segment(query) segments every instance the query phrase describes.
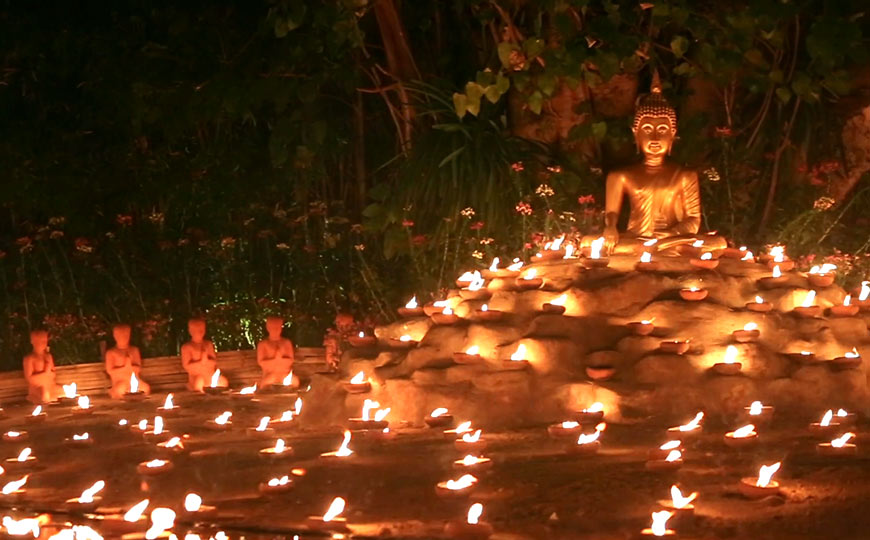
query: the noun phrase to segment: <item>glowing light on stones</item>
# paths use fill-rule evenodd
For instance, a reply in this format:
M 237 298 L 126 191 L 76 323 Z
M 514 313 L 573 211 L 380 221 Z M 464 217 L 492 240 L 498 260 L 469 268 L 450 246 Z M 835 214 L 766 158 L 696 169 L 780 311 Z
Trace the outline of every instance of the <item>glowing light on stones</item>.
M 123 516 L 123 520 L 129 522 L 135 522 L 140 519 L 150 503 L 150 499 L 144 499 L 129 509 Z

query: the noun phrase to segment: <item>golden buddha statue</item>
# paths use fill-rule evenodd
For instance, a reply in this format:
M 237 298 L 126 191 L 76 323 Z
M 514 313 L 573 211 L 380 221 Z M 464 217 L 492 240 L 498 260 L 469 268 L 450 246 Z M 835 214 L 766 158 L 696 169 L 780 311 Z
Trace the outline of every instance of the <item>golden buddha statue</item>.
M 641 163 L 609 172 L 606 182 L 605 220 L 603 233 L 605 253 L 636 254 L 642 251 L 668 251 L 678 246 L 703 241 L 702 250 L 709 251 L 725 248 L 727 244 L 724 238 L 709 234 L 698 234 L 701 221 L 701 207 L 697 171 L 667 162 L 676 135 L 677 127 L 676 112 L 662 94 L 658 74 L 654 73 L 650 93 L 638 99 L 632 127 L 636 143 L 644 158 Z M 630 212 L 626 233 L 621 233 L 616 229 L 623 200 L 627 195 L 630 205 Z M 585 237 L 582 244 L 587 245 L 596 238 Z M 654 238 L 657 242 L 651 246 L 643 246 Z

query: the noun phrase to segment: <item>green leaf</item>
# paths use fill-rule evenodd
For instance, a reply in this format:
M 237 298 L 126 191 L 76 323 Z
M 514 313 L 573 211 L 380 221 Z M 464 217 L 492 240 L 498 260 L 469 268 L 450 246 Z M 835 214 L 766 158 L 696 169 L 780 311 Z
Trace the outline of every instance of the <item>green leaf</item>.
M 286 20 L 286 26 L 288 31 L 293 31 L 302 25 L 306 12 L 306 6 L 304 2 L 294 2 L 287 19 Z
M 591 127 L 593 136 L 599 141 L 603 140 L 606 135 L 607 131 L 607 126 L 606 122 L 602 121 L 593 123 Z
M 527 101 L 529 108 L 534 114 L 538 115 L 541 113 L 543 102 L 543 96 L 540 91 L 536 90 L 535 92 L 530 95 L 527 99 Z
M 495 85 L 500 93 L 500 94 L 504 94 L 509 90 L 510 86 L 510 79 L 499 73 L 496 78 Z
M 484 91 L 483 87 L 475 82 L 468 82 L 465 87 L 466 93 L 469 102 L 479 101 L 482 96 Z
M 498 101 L 502 94 L 496 85 L 492 85 L 485 88 L 484 94 L 488 101 L 494 104 Z
M 670 47 L 675 56 L 679 57 L 683 57 L 687 51 L 689 47 L 689 43 L 688 39 L 682 36 L 676 36 L 671 40 Z
M 462 153 L 466 148 L 466 146 L 461 146 L 449 154 L 443 159 L 441 161 L 438 166 L 440 168 L 452 161 Z
M 769 77 L 771 81 L 777 84 L 781 84 L 784 80 L 784 74 L 782 70 L 776 69 L 770 72 Z
M 517 46 L 509 42 L 503 42 L 498 45 L 498 55 L 503 67 L 507 69 L 511 69 L 510 58 L 512 52 L 519 49 Z
M 456 114 L 460 118 L 464 117 L 467 111 L 467 106 L 468 100 L 466 94 L 457 93 L 453 93 L 453 102 Z
M 791 92 L 788 88 L 780 86 L 776 90 L 776 94 L 780 101 L 785 104 L 789 102 L 792 96 Z
M 744 58 L 752 64 L 763 69 L 769 68 L 769 64 L 765 59 L 762 52 L 758 49 L 753 48 L 744 53 Z
M 693 73 L 693 69 L 691 65 L 686 62 L 682 62 L 682 63 L 676 66 L 673 71 L 674 75 L 689 76 Z
M 546 72 L 541 74 L 538 78 L 538 88 L 548 97 L 552 95 L 555 89 L 556 85 L 556 77 L 552 73 Z
M 523 44 L 523 49 L 528 59 L 531 59 L 539 55 L 544 49 L 545 44 L 543 40 L 539 38 L 533 37 L 525 40 Z
M 280 39 L 286 36 L 289 31 L 288 27 L 285 21 L 281 18 L 276 18 L 274 26 L 274 33 L 276 37 Z

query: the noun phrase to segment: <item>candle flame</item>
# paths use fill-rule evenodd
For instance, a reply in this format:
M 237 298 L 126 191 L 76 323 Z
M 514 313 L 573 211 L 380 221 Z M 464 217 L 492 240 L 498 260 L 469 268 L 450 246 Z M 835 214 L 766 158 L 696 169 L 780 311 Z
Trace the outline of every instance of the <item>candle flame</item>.
M 832 410 L 828 410 L 823 416 L 821 421 L 820 422 L 820 426 L 824 427 L 828 427 L 833 417 L 833 412 Z
M 667 534 L 667 522 L 673 514 L 672 512 L 663 510 L 651 513 L 652 521 L 650 529 L 653 535 L 658 536 L 663 536 Z
M 4 485 L 1 491 L 3 495 L 8 495 L 17 491 L 21 489 L 26 483 L 30 475 L 26 475 L 20 479 L 15 481 L 11 481 Z
M 481 311 L 486 312 L 489 310 L 488 305 L 486 303 L 481 306 Z
M 42 413 L 42 409 L 43 409 L 41 405 L 37 405 L 33 410 L 31 414 L 31 415 L 35 417 L 40 415 Z
M 72 440 L 77 441 L 88 440 L 90 437 L 88 432 L 86 432 L 82 434 L 73 434 L 72 439 Z
M 446 408 L 441 407 L 435 409 L 430 413 L 430 417 L 435 418 L 442 416 L 447 413 L 448 413 L 448 409 Z
M 816 293 L 813 289 L 806 294 L 802 303 L 802 307 L 810 307 L 812 306 L 815 299 Z
M 215 424 L 222 425 L 226 425 L 233 413 L 229 411 L 225 411 L 214 419 Z
M 601 258 L 601 250 L 604 245 L 605 239 L 602 235 L 592 242 L 590 246 L 590 258 L 595 259 Z
M 704 242 L 703 240 L 695 240 L 691 245 L 696 248 L 700 248 L 703 246 Z
M 464 352 L 468 355 L 478 355 L 479 353 L 479 346 L 475 345 L 468 347 L 468 349 Z
M 269 416 L 265 416 L 260 419 L 258 426 L 255 429 L 255 431 L 262 432 L 266 430 L 271 419 Z
M 759 470 L 758 478 L 755 486 L 762 487 L 767 487 L 770 483 L 772 477 L 780 468 L 782 462 L 777 462 L 771 465 L 762 465 Z
M 351 440 L 352 435 L 350 431 L 346 430 L 345 429 L 342 442 L 335 454 L 338 457 L 345 457 L 350 456 L 353 452 L 348 446 Z
M 143 419 L 138 422 L 137 426 L 140 431 L 145 431 L 147 428 L 147 423 L 148 425 L 147 419 Z
M 537 275 L 537 270 L 534 268 L 530 268 L 524 275 L 522 279 L 526 280 L 530 280 L 535 278 Z
M 580 426 L 579 422 L 573 421 L 564 421 L 560 424 L 563 429 L 572 429 L 576 428 Z
M 475 291 L 479 290 L 483 287 L 485 283 L 485 279 L 481 275 L 479 271 L 475 271 L 473 275 L 473 279 L 466 288 L 471 291 Z
M 175 521 L 176 513 L 172 510 L 168 508 L 159 507 L 152 510 L 150 517 L 151 521 L 151 527 L 146 531 L 145 536 L 146 540 L 153 540 L 157 538 L 165 531 L 173 527 Z
M 573 244 L 567 244 L 565 248 L 565 254 L 562 259 L 569 259 L 574 258 L 573 255 L 575 248 Z
M 276 487 L 285 485 L 289 484 L 290 480 L 288 475 L 285 475 L 279 478 L 273 478 L 268 481 L 267 485 L 271 487 Z
M 519 344 L 515 352 L 511 354 L 510 359 L 512 361 L 520 361 L 525 360 L 526 352 L 526 348 L 524 344 Z
M 581 433 L 578 438 L 577 443 L 579 445 L 583 445 L 592 443 L 598 440 L 600 436 L 601 430 L 596 429 L 593 433 L 589 434 L 585 434 Z
M 255 382 L 255 384 L 251 386 L 245 387 L 239 390 L 239 394 L 242 395 L 251 395 L 255 393 L 257 389 L 257 385 Z
M 485 460 L 469 454 L 464 457 L 460 462 L 464 466 L 473 466 Z
M 403 334 L 405 335 L 400 336 L 399 340 L 402 342 L 411 342 L 412 340 L 411 336 L 407 334 Z M 353 383 L 356 384 L 361 384 L 359 383 Z
M 21 432 L 15 431 L 9 431 L 5 433 L 5 437 L 6 436 L 10 438 L 17 438 L 21 436 Z
M 286 449 L 286 445 L 284 440 L 280 438 L 276 440 L 276 444 L 275 445 L 272 449 L 274 453 L 279 454 L 283 453 Z
M 220 369 L 216 369 L 212 376 L 211 375 L 210 386 L 215 389 L 218 385 L 220 377 Z
M 139 520 L 150 503 L 149 499 L 144 499 L 129 509 L 123 516 L 123 520 L 129 522 L 135 522 Z
M 471 421 L 467 421 L 459 424 L 453 431 L 457 434 L 465 433 L 471 431 L 472 422 Z
M 87 504 L 94 502 L 94 496 L 99 492 L 105 487 L 105 483 L 103 480 L 99 480 L 90 487 L 84 490 L 78 498 L 78 502 Z
M 173 402 L 173 395 L 172 393 L 168 393 L 166 397 L 164 402 L 163 407 L 166 410 L 170 410 L 175 408 L 175 406 Z
M 851 295 L 846 295 L 844 299 L 843 304 L 845 306 L 849 306 L 851 303 Z
M 363 371 L 359 371 L 355 376 L 350 379 L 350 383 L 353 384 L 363 384 L 365 381 L 365 376 Z
M 365 336 L 364 332 L 362 331 L 361 330 L 358 334 L 359 339 L 360 338 L 364 338 Z
M 829 263 L 825 263 L 820 266 L 813 266 L 809 272 L 811 274 L 827 274 L 837 269 L 837 265 Z
M 700 260 L 712 260 L 712 253 L 708 252 L 705 252 L 707 253 L 703 253 L 700 257 Z
M 30 447 L 26 447 L 19 453 L 16 459 L 19 462 L 26 462 L 28 459 L 32 454 L 32 450 Z
M 183 449 L 184 447 L 180 437 L 174 436 L 168 440 L 164 443 L 158 443 L 158 445 L 168 449 L 171 448 L 179 448 Z
M 754 257 L 753 253 L 751 251 L 747 251 L 741 259 L 743 261 L 751 261 L 755 258 Z M 745 251 L 745 248 L 742 249 Z
M 77 406 L 81 409 L 86 409 L 90 408 L 90 401 L 88 396 L 80 396 L 77 400 Z
M 861 289 L 859 295 L 859 300 L 863 302 L 863 301 L 867 300 L 870 295 L 870 281 L 862 281 L 861 285 Z
M 465 271 L 458 279 L 457 277 L 457 281 L 462 282 L 471 282 L 474 278 L 474 274 L 470 271 Z
M 746 324 L 745 324 L 743 328 L 744 331 L 751 331 L 756 330 L 758 329 L 758 325 L 754 322 L 750 322 Z
M 418 307 L 416 296 L 414 296 L 405 304 L 405 308 L 412 309 L 414 309 Z
M 772 277 L 775 278 L 780 278 L 782 275 L 779 265 L 775 265 L 772 271 Z
M 184 503 L 184 507 L 186 511 L 191 512 L 195 512 L 199 511 L 202 505 L 202 498 L 198 494 L 194 493 L 189 493 L 185 496 Z
M 482 430 L 478 429 L 473 433 L 466 433 L 462 435 L 461 440 L 466 443 L 475 443 L 479 441 L 481 436 Z
M 651 262 L 651 254 L 648 252 L 643 252 L 643 253 L 640 258 L 640 262 L 643 263 L 647 263 Z
M 159 459 L 154 459 L 145 463 L 146 468 L 160 468 L 166 466 L 169 462 L 165 460 Z
M 847 358 L 853 359 L 856 358 L 860 358 L 860 355 L 855 347 L 850 351 L 845 353 L 844 356 Z
M 15 519 L 8 515 L 2 517 L 2 525 L 6 530 L 7 535 L 11 537 L 22 537 L 26 535 L 31 535 L 35 539 L 39 537 L 41 533 L 40 526 L 44 524 L 48 521 L 46 515 L 42 515 L 36 518 L 29 518 Z
M 682 456 L 682 455 L 680 451 L 675 449 L 670 451 L 665 459 L 666 462 L 672 462 L 680 460 Z
M 135 377 L 135 373 L 131 373 L 130 380 L 130 393 L 137 393 L 139 389 L 139 382 L 136 376 Z
M 841 417 L 846 417 L 848 416 L 848 412 L 845 410 L 841 408 L 836 412 L 836 416 Z
M 446 481 L 444 484 L 445 487 L 450 490 L 457 490 L 466 489 L 474 484 L 478 481 L 477 478 L 470 474 L 466 474 L 455 480 L 451 479 Z
M 383 409 L 377 410 L 374 416 L 374 420 L 377 422 L 383 421 L 385 417 L 389 414 L 391 408 L 387 408 Z
M 599 402 L 595 402 L 585 409 L 582 410 L 582 412 L 587 413 L 596 413 L 604 411 L 604 407 L 603 403 Z
M 662 451 L 669 450 L 677 449 L 681 446 L 681 441 L 679 440 L 672 440 L 665 443 L 659 447 Z
M 329 522 L 336 518 L 344 511 L 345 507 L 345 500 L 340 497 L 336 497 L 332 502 L 329 507 L 327 511 L 322 518 L 324 522 Z
M 75 382 L 73 382 L 68 385 L 62 385 L 62 389 L 65 397 L 71 399 L 76 397 L 76 392 L 77 386 Z
M 670 491 L 673 506 L 678 509 L 682 509 L 689 505 L 697 498 L 698 494 L 697 492 L 693 492 L 687 496 L 683 496 L 682 492 L 676 485 L 672 485 Z
M 682 432 L 692 431 L 700 427 L 700 423 L 704 416 L 704 412 L 698 412 L 693 419 L 689 422 L 683 425 L 679 426 L 678 430 Z
M 552 305 L 561 306 L 565 306 L 565 305 L 567 298 L 567 294 L 563 294 L 548 302 Z
M 744 438 L 752 436 L 755 434 L 755 426 L 752 424 L 748 424 L 737 429 L 731 432 L 731 436 L 736 439 L 737 438 Z
M 654 246 L 659 241 L 656 239 L 651 239 L 646 241 L 642 244 L 645 246 L 648 247 Z
M 154 424 L 153 433 L 156 435 L 160 435 L 164 430 L 164 422 L 162 417 L 158 415 L 154 419 Z
M 727 364 L 731 364 L 735 363 L 739 353 L 738 349 L 733 345 L 729 345 L 726 350 L 725 354 L 723 358 L 723 363 Z
M 555 239 L 551 243 L 547 243 L 549 247 L 545 246 L 545 249 L 547 249 L 555 251 L 560 249 L 562 244 L 565 239 L 565 234 L 562 235 Z
M 771 247 L 769 251 L 769 255 L 774 258 L 775 262 L 782 262 L 784 257 L 784 246 L 777 245 Z
M 847 442 L 855 436 L 855 434 L 851 432 L 848 432 L 843 435 L 839 437 L 834 439 L 830 442 L 831 446 L 837 448 L 841 448 L 845 446 Z
M 302 401 L 301 397 L 297 397 L 297 398 L 294 403 L 294 414 L 298 416 L 301 412 L 303 404 L 303 399 Z
M 756 295 L 755 298 L 755 303 L 760 304 L 764 303 L 764 301 L 762 297 Z
M 362 407 L 362 412 L 361 417 L 363 421 L 369 421 L 370 419 L 369 413 L 372 409 L 376 409 L 381 405 L 376 401 L 369 399 L 365 399 L 364 403 Z
M 754 401 L 750 404 L 749 411 L 749 415 L 762 415 L 763 405 L 761 401 Z
M 494 272 L 498 271 L 498 265 L 500 261 L 498 257 L 495 257 L 489 267 L 489 271 Z
M 646 325 L 652 324 L 655 319 L 655 317 L 650 318 L 652 319 L 645 319 L 640 321 L 641 324 Z
M 467 524 L 479 524 L 479 519 L 482 514 L 483 510 L 483 505 L 480 503 L 474 503 L 469 509 L 467 516 Z

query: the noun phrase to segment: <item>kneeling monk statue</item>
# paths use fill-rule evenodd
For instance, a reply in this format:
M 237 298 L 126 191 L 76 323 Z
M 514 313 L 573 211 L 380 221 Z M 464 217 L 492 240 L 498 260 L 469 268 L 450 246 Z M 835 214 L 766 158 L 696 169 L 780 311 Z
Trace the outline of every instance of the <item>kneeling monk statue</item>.
M 667 162 L 677 130 L 676 112 L 662 94 L 658 75 L 654 73 L 650 93 L 640 98 L 636 107 L 632 128 L 637 146 L 644 158 L 642 163 L 609 172 L 606 182 L 605 220 L 603 233 L 605 253 L 638 254 L 644 250 L 667 251 L 678 246 L 703 241 L 702 251 L 711 251 L 725 248 L 728 244 L 723 237 L 707 234 L 698 234 L 701 221 L 701 207 L 697 171 Z M 626 233 L 618 233 L 617 224 L 624 196 L 629 199 L 630 212 Z M 582 245 L 587 247 L 595 237 L 583 237 Z M 644 247 L 644 243 L 654 239 L 658 240 L 654 246 Z

